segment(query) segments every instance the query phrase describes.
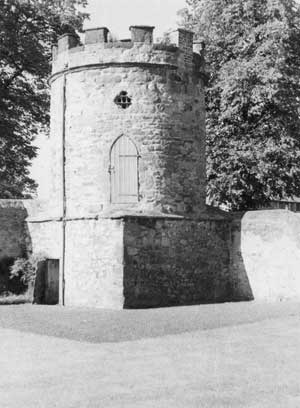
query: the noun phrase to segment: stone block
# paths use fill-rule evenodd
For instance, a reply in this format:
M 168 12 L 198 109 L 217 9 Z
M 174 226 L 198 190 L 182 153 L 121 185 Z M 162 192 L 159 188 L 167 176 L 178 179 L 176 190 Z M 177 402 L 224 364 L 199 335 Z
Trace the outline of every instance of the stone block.
M 89 29 L 85 30 L 85 44 L 105 43 L 107 43 L 108 39 L 109 30 L 105 27 L 99 27 L 101 28 L 97 28 Z
M 58 42 L 58 53 L 60 53 L 66 51 L 79 45 L 80 41 L 79 37 L 75 34 L 69 34 L 67 33 L 59 37 Z
M 153 33 L 154 27 L 150 26 L 131 26 L 130 29 L 132 37 L 131 38 L 133 43 L 141 43 L 152 44 L 153 40 Z

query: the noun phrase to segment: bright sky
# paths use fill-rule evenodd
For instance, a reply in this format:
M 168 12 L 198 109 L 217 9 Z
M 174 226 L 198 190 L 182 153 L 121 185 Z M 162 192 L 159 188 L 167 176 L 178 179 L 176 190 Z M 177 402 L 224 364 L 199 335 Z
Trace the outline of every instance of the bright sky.
M 151 25 L 157 27 L 153 36 L 159 37 L 170 28 L 173 29 L 177 28 L 178 17 L 176 15 L 177 11 L 185 7 L 185 0 L 89 0 L 88 12 L 90 13 L 90 21 L 86 21 L 85 28 L 90 28 L 100 26 L 105 26 L 114 34 L 121 38 L 130 38 L 129 26 L 134 25 Z

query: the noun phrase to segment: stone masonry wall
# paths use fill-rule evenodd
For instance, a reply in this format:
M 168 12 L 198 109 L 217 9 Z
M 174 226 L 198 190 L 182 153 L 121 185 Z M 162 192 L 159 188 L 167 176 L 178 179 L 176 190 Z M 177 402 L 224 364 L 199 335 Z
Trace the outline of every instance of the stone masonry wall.
M 41 201 L 37 200 L 0 199 L 0 259 L 4 257 L 12 257 L 14 258 L 24 256 L 32 251 L 32 236 L 29 225 L 28 220 L 30 217 L 34 217 L 36 214 L 41 212 L 41 208 L 45 205 Z
M 231 278 L 229 245 L 230 237 L 230 223 L 225 220 L 209 220 L 195 221 L 180 219 L 134 218 L 130 217 L 125 220 L 124 233 L 125 256 L 124 275 L 124 285 L 125 307 L 152 307 L 220 302 L 234 300 L 236 296 L 235 285 Z
M 120 219 L 70 220 L 66 222 L 65 281 L 65 302 L 67 306 L 71 305 L 118 309 L 126 308 L 209 303 L 227 301 L 250 300 L 280 300 L 300 298 L 300 215 L 286 210 L 270 210 L 236 214 L 231 217 L 214 217 L 208 213 L 199 221 L 177 217 L 120 216 Z M 0 200 L 0 258 L 23 256 L 26 252 L 43 253 L 50 258 L 62 260 L 62 221 L 41 222 L 33 218 L 40 204 L 31 200 Z
M 122 220 L 101 219 L 97 220 L 87 220 L 71 221 L 67 223 L 66 230 L 66 252 L 65 275 L 65 304 L 68 306 L 74 305 L 79 306 L 88 306 L 112 309 L 122 309 L 124 304 L 123 291 L 123 224 Z
M 183 82 L 179 83 L 170 80 L 171 74 L 163 68 L 147 69 L 119 67 L 69 74 L 67 82 L 66 139 L 66 184 L 67 216 L 74 217 L 98 213 L 110 207 L 110 177 L 109 170 L 110 150 L 114 141 L 121 135 L 129 136 L 136 145 L 139 153 L 139 184 L 140 201 L 136 207 L 140 210 L 157 210 L 176 213 L 197 212 L 203 207 L 204 197 L 205 171 L 202 164 L 204 160 L 204 131 L 199 128 L 197 116 L 201 115 L 204 105 L 203 99 L 195 84 Z M 123 90 L 128 91 L 133 102 L 129 109 L 123 110 L 113 103 L 115 96 Z M 61 189 L 57 175 L 61 167 L 61 155 L 56 153 L 56 165 L 52 167 L 55 174 L 53 179 L 57 181 L 54 197 L 61 195 Z M 55 150 L 62 146 L 54 135 Z M 188 92 L 184 92 L 184 87 L 188 87 Z M 56 87 L 58 94 L 60 89 Z
M 236 214 L 233 218 L 215 219 L 208 217 L 199 221 L 177 218 L 123 217 L 123 221 L 107 219 L 68 221 L 66 231 L 66 305 L 80 305 L 119 309 L 123 307 L 152 307 L 159 306 L 208 303 L 228 301 L 263 300 L 271 301 L 300 298 L 300 215 L 284 210 L 251 211 L 245 214 Z M 35 251 L 47 252 L 50 257 L 59 259 L 61 255 L 61 222 L 29 223 L 30 241 Z
M 270 210 L 268 211 L 253 211 L 242 214 L 233 214 L 231 219 L 207 220 L 202 221 L 135 218 L 130 217 L 126 219 L 124 232 L 125 252 L 124 285 L 125 307 L 136 307 L 163 306 L 168 305 L 230 301 L 263 300 L 274 301 L 300 298 L 300 214 L 282 210 Z
M 82 220 L 70 220 L 66 222 L 65 235 L 66 239 L 65 256 L 65 306 L 86 306 L 117 309 L 122 309 L 124 304 L 123 293 L 123 225 L 121 220 L 102 219 L 96 220 L 80 219 Z M 41 222 L 29 221 L 28 226 L 34 253 L 40 253 L 51 259 L 58 259 L 60 263 L 60 274 L 62 270 L 62 221 Z
M 32 247 L 31 237 L 28 230 L 28 227 L 25 221 L 29 213 L 31 213 L 34 207 L 36 206 L 33 200 L 4 200 L 0 200 L 0 294 L 11 292 L 17 294 L 22 293 L 26 288 L 25 286 L 18 278 L 10 279 L 10 267 L 16 258 L 24 257 L 31 251 Z
M 20 200 L 0 200 L 0 259 L 4 257 L 12 257 L 14 258 L 22 256 L 26 253 L 26 238 L 25 219 L 27 216 L 27 211 L 22 201 Z
M 300 298 L 300 214 L 284 210 L 267 210 L 265 211 L 253 211 L 242 214 L 237 214 L 234 218 L 232 225 L 232 260 L 231 271 L 232 275 L 236 277 L 237 289 L 242 296 L 248 294 L 250 289 L 255 300 L 267 300 L 274 301 Z
M 86 217 L 117 209 L 110 201 L 110 149 L 117 138 L 123 135 L 129 137 L 137 147 L 139 158 L 139 203 L 128 206 L 142 212 L 156 211 L 195 215 L 205 208 L 205 116 L 203 80 L 200 74 L 202 61 L 199 55 L 193 54 L 192 45 L 192 33 L 180 30 L 178 47 L 151 43 L 152 28 L 132 27 L 133 38 L 131 42 L 106 42 L 107 29 L 89 30 L 83 46 L 75 47 L 76 39 L 67 35 L 58 41 L 58 53 L 54 53 L 51 102 L 52 185 L 49 191 L 50 203 L 54 216 L 62 215 L 62 135 L 65 128 L 65 160 L 67 217 Z M 115 97 L 122 91 L 127 91 L 133 104 L 127 109 L 122 109 L 114 103 Z M 63 125 L 63 92 L 64 82 L 66 87 L 65 127 Z M 146 32 L 146 42 L 136 41 L 136 32 Z
M 57 221 L 41 222 L 32 222 L 30 221 L 27 223 L 32 247 L 34 253 L 44 255 L 50 259 L 61 259 L 62 251 L 62 222 Z

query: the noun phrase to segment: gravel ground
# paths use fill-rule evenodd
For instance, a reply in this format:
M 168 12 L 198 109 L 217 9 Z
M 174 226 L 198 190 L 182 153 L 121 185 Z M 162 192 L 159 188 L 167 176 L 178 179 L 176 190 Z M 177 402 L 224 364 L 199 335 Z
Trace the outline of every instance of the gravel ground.
M 94 309 L 71 308 L 55 306 L 25 305 L 18 305 L 0 306 L 0 327 L 50 336 L 54 336 L 74 340 L 98 343 L 107 342 L 120 342 L 194 331 L 211 329 L 248 323 L 283 317 L 300 316 L 300 303 L 292 302 L 272 303 L 243 302 L 235 303 L 154 309 L 140 310 L 124 310 L 118 311 Z

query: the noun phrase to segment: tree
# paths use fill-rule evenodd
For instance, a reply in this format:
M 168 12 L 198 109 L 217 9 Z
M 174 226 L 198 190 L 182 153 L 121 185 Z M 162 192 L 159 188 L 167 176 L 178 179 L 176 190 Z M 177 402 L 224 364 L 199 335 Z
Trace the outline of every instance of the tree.
M 83 7 L 87 4 L 87 0 L 0 0 L 0 141 L 0 198 L 19 198 L 26 197 L 36 188 L 35 183 L 29 176 L 29 168 L 31 160 L 36 156 L 36 149 L 32 146 L 32 142 L 38 132 L 49 125 L 49 95 L 47 83 L 47 78 L 50 74 L 51 44 L 57 41 L 57 37 L 63 33 L 82 29 L 82 24 L 87 15 L 78 10 L 78 6 Z
M 272 200 L 300 195 L 300 123 L 299 112 L 300 90 L 300 16 L 298 4 L 293 0 L 187 0 L 188 7 L 180 12 L 183 25 L 195 31 L 197 38 L 206 41 L 206 59 L 211 72 L 206 94 L 207 110 L 207 155 L 208 195 L 209 202 L 215 205 L 224 204 L 235 210 L 253 209 L 265 204 Z

